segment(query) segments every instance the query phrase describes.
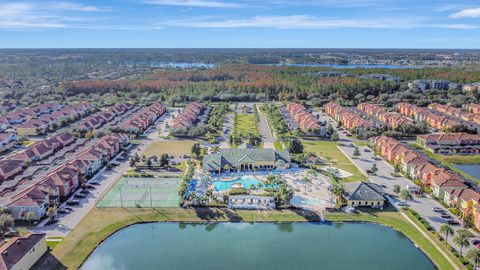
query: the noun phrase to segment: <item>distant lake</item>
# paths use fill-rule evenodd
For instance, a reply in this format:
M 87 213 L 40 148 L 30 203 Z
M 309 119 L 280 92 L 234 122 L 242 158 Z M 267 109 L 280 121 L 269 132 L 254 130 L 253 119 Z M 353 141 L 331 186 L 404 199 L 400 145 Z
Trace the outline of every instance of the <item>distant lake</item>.
M 278 63 L 280 64 L 275 64 L 273 65 L 280 66 L 287 66 L 310 67 L 325 67 L 334 68 L 345 69 L 366 68 L 390 69 L 419 69 L 424 67 L 422 66 L 399 65 L 377 64 L 325 64 L 305 63 Z
M 470 175 L 475 178 L 479 179 L 480 181 L 480 164 L 454 164 L 455 167 Z
M 134 62 L 132 63 L 127 63 L 124 65 L 129 66 L 145 66 L 159 68 L 179 68 L 183 69 L 188 68 L 213 68 L 217 65 L 199 62 L 195 63 L 179 62 Z
M 200 224 L 165 223 L 150 223 L 130 226 L 112 235 L 93 252 L 81 268 L 85 270 L 108 270 L 112 269 L 131 270 L 170 269 L 241 270 L 245 269 L 266 270 L 304 270 L 317 269 L 340 270 L 403 270 L 407 269 L 424 270 L 432 270 L 436 268 L 431 261 L 402 234 L 394 230 L 380 225 L 367 223 L 335 223 L 331 224 L 315 223 L 222 223 Z

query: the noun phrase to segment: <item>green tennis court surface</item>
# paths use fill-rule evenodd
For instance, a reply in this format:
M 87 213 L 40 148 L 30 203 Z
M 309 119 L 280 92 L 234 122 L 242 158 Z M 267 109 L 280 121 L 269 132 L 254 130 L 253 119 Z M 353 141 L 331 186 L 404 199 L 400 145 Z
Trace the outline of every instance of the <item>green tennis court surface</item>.
M 155 207 L 175 207 L 179 205 L 179 197 L 177 191 L 177 186 L 181 179 L 182 178 L 138 178 L 124 177 L 119 180 L 105 196 L 97 203 L 97 207 L 140 207 L 144 208 Z

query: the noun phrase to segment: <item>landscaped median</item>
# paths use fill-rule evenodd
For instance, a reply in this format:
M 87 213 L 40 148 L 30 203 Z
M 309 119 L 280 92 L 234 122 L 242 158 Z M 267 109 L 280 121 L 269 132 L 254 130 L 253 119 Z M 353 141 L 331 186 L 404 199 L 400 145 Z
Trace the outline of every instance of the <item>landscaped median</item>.
M 445 252 L 456 265 L 452 265 L 442 254 L 437 248 L 444 248 L 440 243 L 436 246 L 426 239 L 424 235 L 407 220 L 397 211 L 390 208 L 382 211 L 374 210 L 363 211 L 360 213 L 328 212 L 325 213 L 325 220 L 336 222 L 340 221 L 361 222 L 373 222 L 385 225 L 401 232 L 416 244 L 434 263 L 440 270 L 457 269 L 462 269 L 460 262 L 450 253 L 445 248 Z M 414 217 L 410 217 L 413 221 Z M 418 227 L 422 227 L 421 223 Z

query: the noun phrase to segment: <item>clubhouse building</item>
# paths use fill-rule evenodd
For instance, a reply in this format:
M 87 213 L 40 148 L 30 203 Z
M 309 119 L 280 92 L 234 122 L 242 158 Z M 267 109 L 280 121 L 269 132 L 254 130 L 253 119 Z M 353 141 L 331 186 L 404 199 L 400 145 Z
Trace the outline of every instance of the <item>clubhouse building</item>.
M 246 149 L 220 149 L 219 153 L 207 155 L 204 156 L 203 161 L 203 169 L 210 172 L 214 172 L 234 170 L 244 171 L 247 170 L 263 170 L 282 169 L 286 169 L 290 167 L 290 159 L 288 151 L 277 151 L 273 149 L 252 149 L 248 148 Z

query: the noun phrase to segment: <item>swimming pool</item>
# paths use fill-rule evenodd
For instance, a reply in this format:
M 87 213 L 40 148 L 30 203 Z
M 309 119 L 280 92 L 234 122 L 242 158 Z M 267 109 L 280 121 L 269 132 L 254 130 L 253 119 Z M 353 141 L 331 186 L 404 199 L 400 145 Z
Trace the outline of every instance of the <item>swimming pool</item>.
M 263 181 L 256 179 L 251 176 L 244 175 L 235 180 L 231 181 L 214 180 L 212 183 L 214 186 L 215 191 L 223 191 L 230 190 L 235 183 L 240 183 L 244 185 L 242 186 L 246 189 L 250 188 L 250 186 L 259 184 L 260 183 L 264 184 L 263 183 Z

